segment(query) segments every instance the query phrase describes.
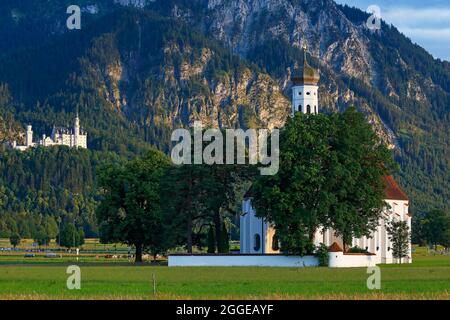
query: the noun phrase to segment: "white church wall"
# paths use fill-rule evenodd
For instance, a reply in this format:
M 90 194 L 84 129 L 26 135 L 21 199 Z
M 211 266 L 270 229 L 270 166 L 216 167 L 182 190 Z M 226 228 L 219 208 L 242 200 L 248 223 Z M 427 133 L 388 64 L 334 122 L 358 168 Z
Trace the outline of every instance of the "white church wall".
M 241 245 L 240 252 L 243 254 L 255 254 L 272 253 L 272 251 L 268 248 L 271 247 L 271 239 L 268 239 L 270 232 L 268 232 L 269 226 L 262 219 L 255 217 L 255 211 L 251 205 L 251 199 L 246 199 L 243 203 L 243 211 L 245 214 L 240 218 L 241 232 Z M 259 241 L 257 246 L 256 239 L 259 236 Z

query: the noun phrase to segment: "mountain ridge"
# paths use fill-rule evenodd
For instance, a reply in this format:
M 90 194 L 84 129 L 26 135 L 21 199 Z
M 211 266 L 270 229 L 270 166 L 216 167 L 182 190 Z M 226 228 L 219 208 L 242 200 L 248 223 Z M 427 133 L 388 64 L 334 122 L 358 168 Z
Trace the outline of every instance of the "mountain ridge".
M 250 1 L 228 0 L 173 0 L 161 2 L 137 2 L 138 9 L 132 9 L 132 2 L 102 1 L 81 1 L 82 8 L 96 4 L 99 14 L 88 13 L 81 32 L 67 32 L 62 24 L 66 15 L 57 16 L 59 23 L 52 23 L 51 13 L 44 20 L 45 30 L 53 30 L 41 45 L 25 41 L 23 48 L 10 49 L 0 57 L 0 82 L 8 83 L 14 99 L 13 115 L 17 123 L 32 123 L 38 132 L 44 132 L 55 123 L 68 122 L 76 108 L 80 108 L 90 135 L 89 145 L 96 150 L 110 150 L 130 156 L 151 143 L 167 152 L 171 130 L 179 126 L 187 126 L 197 119 L 214 126 L 235 127 L 281 126 L 290 109 L 290 72 L 302 59 L 301 45 L 308 43 L 311 63 L 321 70 L 320 103 L 326 113 L 341 110 L 353 104 L 367 115 L 368 119 L 385 142 L 396 146 L 395 155 L 402 168 L 397 177 L 414 200 L 412 205 L 419 210 L 448 206 L 448 143 L 450 75 L 448 64 L 437 60 L 403 36 L 394 28 L 383 23 L 381 33 L 372 33 L 363 26 L 368 15 L 355 9 L 338 5 L 330 0 L 317 1 L 299 0 L 254 0 Z M 49 12 L 62 12 L 66 3 L 50 1 L 52 8 Z M 37 67 L 37 71 L 21 66 L 24 60 Z M 21 23 L 11 22 L 11 30 L 22 30 Z M 27 12 L 23 6 L 19 12 Z

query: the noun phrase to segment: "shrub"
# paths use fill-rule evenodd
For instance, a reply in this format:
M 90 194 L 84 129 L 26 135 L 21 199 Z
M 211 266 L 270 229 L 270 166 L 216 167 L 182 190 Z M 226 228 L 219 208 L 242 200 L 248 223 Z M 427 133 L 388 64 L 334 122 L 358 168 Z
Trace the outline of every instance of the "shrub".
M 322 266 L 328 266 L 329 262 L 328 248 L 325 244 L 321 243 L 316 249 L 315 254 L 319 261 L 319 265 Z
M 365 249 L 361 248 L 354 246 L 356 247 L 353 247 L 347 250 L 349 251 L 346 252 L 351 253 L 370 253 Z

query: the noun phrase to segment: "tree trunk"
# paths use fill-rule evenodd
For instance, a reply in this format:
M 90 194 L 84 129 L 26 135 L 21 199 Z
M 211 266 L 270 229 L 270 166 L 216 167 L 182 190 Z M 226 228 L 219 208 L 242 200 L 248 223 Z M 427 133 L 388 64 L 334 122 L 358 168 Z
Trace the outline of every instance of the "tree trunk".
M 187 250 L 189 254 L 192 254 L 193 250 L 192 230 L 192 218 L 190 217 L 188 217 L 186 234 L 187 242 Z
M 215 227 L 216 241 L 218 252 L 219 253 L 223 253 L 220 251 L 223 251 L 223 247 L 221 243 L 221 221 L 220 214 L 221 213 L 217 212 L 215 213 L 214 214 L 214 223 Z
M 136 263 L 142 263 L 142 244 L 135 244 L 136 251 L 135 262 Z

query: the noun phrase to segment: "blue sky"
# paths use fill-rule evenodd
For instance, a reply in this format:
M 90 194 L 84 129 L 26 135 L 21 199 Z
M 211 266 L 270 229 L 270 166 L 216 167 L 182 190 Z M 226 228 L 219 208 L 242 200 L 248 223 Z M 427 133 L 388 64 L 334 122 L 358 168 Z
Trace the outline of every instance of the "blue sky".
M 391 23 L 416 43 L 423 47 L 437 58 L 450 61 L 450 0 L 398 0 L 394 1 L 390 0 L 335 0 L 337 3 L 346 4 L 357 7 L 365 11 L 371 5 L 375 5 L 380 6 L 382 19 L 389 23 Z

